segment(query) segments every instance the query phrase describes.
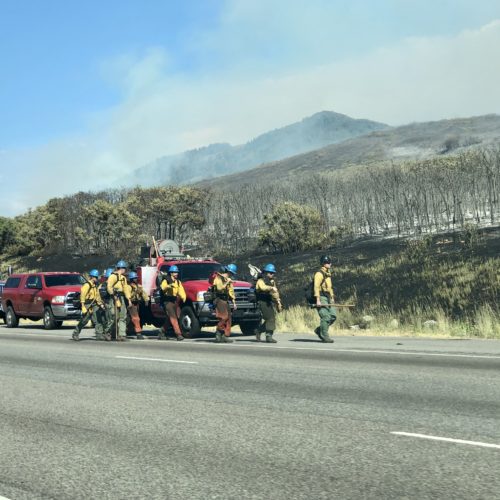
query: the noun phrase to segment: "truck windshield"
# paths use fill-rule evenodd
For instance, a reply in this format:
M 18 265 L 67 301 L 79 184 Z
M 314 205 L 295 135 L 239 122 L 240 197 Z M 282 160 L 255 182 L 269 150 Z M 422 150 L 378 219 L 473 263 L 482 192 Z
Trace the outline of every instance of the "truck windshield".
M 212 273 L 221 269 L 221 265 L 216 263 L 190 263 L 188 264 L 177 264 L 179 271 L 179 277 L 181 281 L 202 280 L 208 280 Z M 161 271 L 165 273 L 168 272 L 169 266 L 162 266 Z
M 47 287 L 62 286 L 79 286 L 85 283 L 85 279 L 81 275 L 73 274 L 66 274 L 68 275 L 62 274 L 64 275 L 45 275 L 45 283 Z

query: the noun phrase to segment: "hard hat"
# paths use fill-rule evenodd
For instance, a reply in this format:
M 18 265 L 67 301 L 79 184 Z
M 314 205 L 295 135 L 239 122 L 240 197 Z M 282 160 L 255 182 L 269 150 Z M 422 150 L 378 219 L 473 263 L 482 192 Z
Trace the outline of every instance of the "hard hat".
M 89 272 L 89 276 L 95 278 L 99 278 L 99 271 L 97 269 L 93 269 Z
M 328 256 L 325 255 L 320 257 L 320 264 L 322 265 L 327 264 L 331 264 L 331 260 L 329 256 Z
M 177 273 L 179 272 L 179 268 L 175 265 L 173 265 L 169 267 L 168 272 L 171 273 Z
M 131 280 L 137 279 L 138 277 L 137 273 L 133 271 L 131 271 L 128 275 L 128 279 Z
M 105 278 L 109 278 L 110 276 L 113 272 L 113 268 L 107 268 L 105 271 L 104 276 Z
M 232 274 L 234 274 L 233 275 L 237 273 L 237 266 L 234 264 L 229 264 L 226 266 L 226 270 Z
M 120 260 L 116 265 L 116 268 L 119 269 L 121 268 L 126 269 L 128 268 L 128 264 L 124 260 Z
M 276 273 L 276 269 L 274 265 L 270 263 L 268 265 L 267 263 L 263 269 L 264 272 L 272 273 Z

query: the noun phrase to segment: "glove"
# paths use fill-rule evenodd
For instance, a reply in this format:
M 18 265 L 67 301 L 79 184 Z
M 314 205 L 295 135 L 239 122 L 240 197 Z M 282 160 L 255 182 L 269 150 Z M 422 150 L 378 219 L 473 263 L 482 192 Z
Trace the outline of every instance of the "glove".
M 81 308 L 82 314 L 86 314 L 88 311 L 87 307 L 83 304 L 82 304 Z

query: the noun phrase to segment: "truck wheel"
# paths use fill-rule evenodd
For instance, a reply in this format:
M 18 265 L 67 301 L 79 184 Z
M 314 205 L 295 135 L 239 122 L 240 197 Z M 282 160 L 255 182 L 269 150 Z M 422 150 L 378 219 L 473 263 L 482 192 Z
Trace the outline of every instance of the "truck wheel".
M 19 319 L 15 313 L 14 308 L 13 310 L 12 306 L 8 306 L 6 314 L 6 326 L 9 328 L 13 328 L 17 327 L 19 323 Z
M 260 321 L 254 321 L 256 320 L 252 321 L 248 321 L 242 322 L 239 325 L 241 331 L 243 335 L 255 335 L 258 328 L 260 324 Z
M 56 322 L 52 311 L 49 305 L 44 308 L 43 319 L 43 323 L 44 329 L 49 330 L 55 329 L 56 327 Z
M 56 321 L 55 322 L 55 327 L 58 329 L 62 327 L 63 321 L 59 320 L 58 320 Z
M 195 314 L 192 308 L 188 306 L 184 306 L 181 311 L 179 322 L 183 336 L 187 338 L 192 338 L 200 334 L 201 330 L 200 324 L 198 319 Z

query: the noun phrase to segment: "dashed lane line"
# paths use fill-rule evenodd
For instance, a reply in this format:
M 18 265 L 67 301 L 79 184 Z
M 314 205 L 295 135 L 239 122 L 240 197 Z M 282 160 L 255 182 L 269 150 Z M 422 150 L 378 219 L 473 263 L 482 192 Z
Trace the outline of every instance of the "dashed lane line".
M 192 361 L 175 360 L 160 358 L 137 357 L 129 356 L 115 356 L 115 359 L 137 360 L 144 361 L 163 362 L 170 363 L 191 364 L 199 364 L 198 362 Z
M 416 438 L 430 440 L 461 444 L 487 448 L 500 449 L 500 445 L 496 444 L 474 441 L 458 439 L 437 436 L 421 434 L 416 433 L 398 432 L 395 431 L 390 433 L 399 436 L 411 437 Z

